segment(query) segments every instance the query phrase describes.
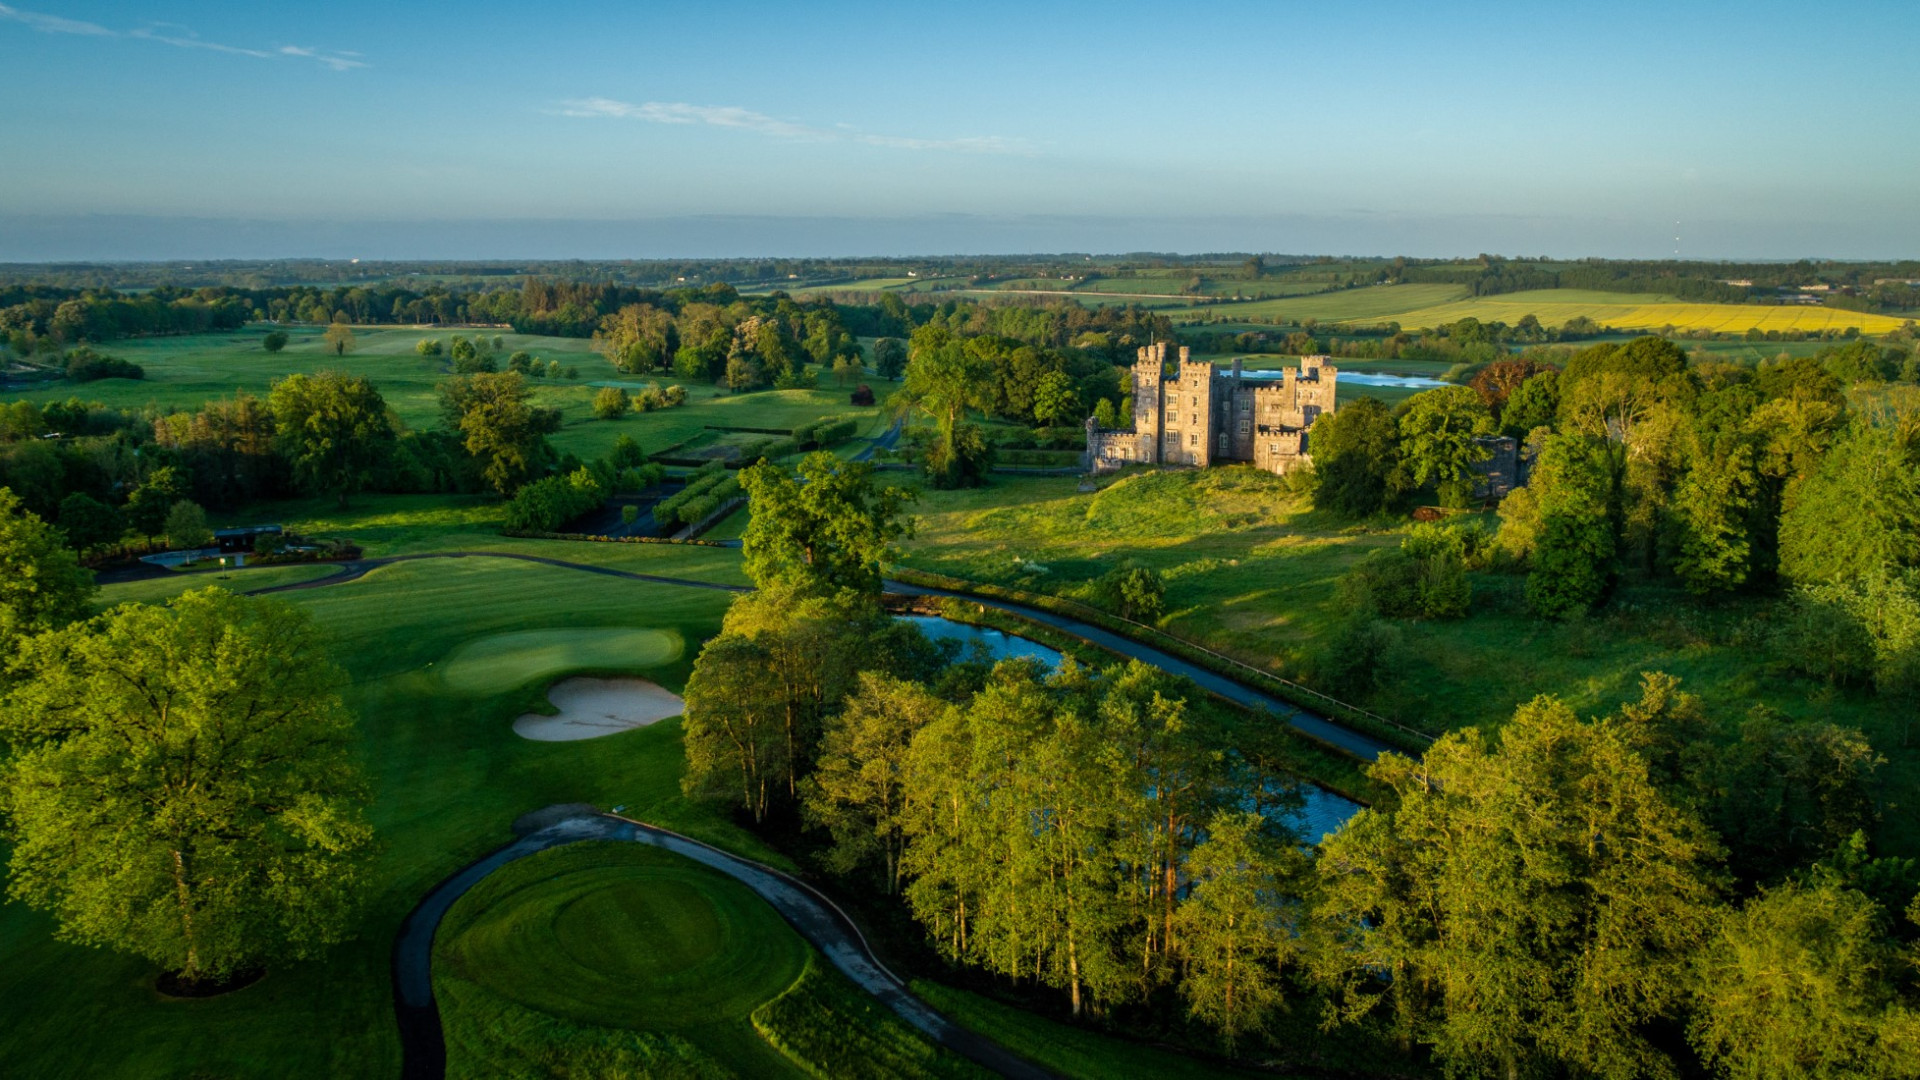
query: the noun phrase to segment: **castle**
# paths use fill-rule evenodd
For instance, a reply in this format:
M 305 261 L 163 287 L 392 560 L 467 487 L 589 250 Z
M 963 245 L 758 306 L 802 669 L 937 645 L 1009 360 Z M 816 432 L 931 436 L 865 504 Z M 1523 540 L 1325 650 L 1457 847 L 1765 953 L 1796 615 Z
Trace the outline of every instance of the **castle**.
M 1086 423 L 1087 447 L 1082 466 L 1091 474 L 1114 470 L 1131 463 L 1205 467 L 1218 464 L 1248 464 L 1281 475 L 1310 462 L 1309 431 L 1320 414 L 1335 412 L 1338 372 L 1325 355 L 1302 356 L 1299 369 L 1285 369 L 1277 379 L 1243 374 L 1239 358 L 1226 373 L 1211 363 L 1191 361 L 1189 347 L 1179 347 L 1177 373 L 1168 378 L 1166 342 L 1140 348 L 1133 369 L 1133 429 L 1125 431 L 1102 430 L 1091 417 Z M 1526 481 L 1531 461 L 1513 437 L 1496 435 L 1475 438 L 1488 456 L 1473 465 L 1476 498 L 1498 500 Z
M 1286 369 L 1279 378 L 1248 377 L 1236 358 L 1229 373 L 1208 362 L 1192 362 L 1188 347 L 1179 348 L 1177 373 L 1167 377 L 1167 343 L 1158 343 L 1139 349 L 1132 371 L 1134 424 L 1131 431 L 1105 431 L 1089 419 L 1086 464 L 1090 472 L 1103 472 L 1134 463 L 1204 466 L 1245 462 L 1281 474 L 1309 461 L 1308 432 L 1318 415 L 1335 411 L 1338 371 L 1322 356 L 1305 356 L 1298 369 Z

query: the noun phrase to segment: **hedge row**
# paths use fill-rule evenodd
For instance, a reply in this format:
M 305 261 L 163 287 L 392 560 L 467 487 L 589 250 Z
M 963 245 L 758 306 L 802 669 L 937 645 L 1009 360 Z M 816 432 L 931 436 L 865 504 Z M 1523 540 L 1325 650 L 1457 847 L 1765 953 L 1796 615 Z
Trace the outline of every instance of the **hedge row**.
M 1286 679 L 1237 662 L 1161 630 L 1119 618 L 1101 610 L 1060 598 L 903 567 L 894 567 L 887 576 L 904 583 L 1003 600 L 1077 619 L 1143 642 L 1226 677 L 1245 682 L 1304 709 L 1315 710 L 1350 727 L 1416 754 L 1423 753 L 1433 737 Z
M 655 506 L 653 510 L 654 519 L 665 526 L 676 522 L 692 525 L 710 515 L 724 503 L 739 496 L 741 490 L 738 479 L 727 472 L 722 463 L 715 461 L 705 466 L 691 478 L 683 490 Z

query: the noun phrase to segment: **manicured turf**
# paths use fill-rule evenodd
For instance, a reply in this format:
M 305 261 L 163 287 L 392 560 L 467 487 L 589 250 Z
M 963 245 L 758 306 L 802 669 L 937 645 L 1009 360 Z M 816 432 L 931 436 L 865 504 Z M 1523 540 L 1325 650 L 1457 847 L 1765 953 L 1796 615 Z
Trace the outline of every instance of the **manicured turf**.
M 170 573 L 164 576 L 112 585 L 102 588 L 96 599 L 96 606 L 101 609 L 125 602 L 159 603 L 190 590 L 216 586 L 235 591 L 244 591 L 313 580 L 337 572 L 339 568 L 331 562 L 262 567 L 230 571 L 203 571 Z
M 453 870 L 510 839 L 509 824 L 522 812 L 563 801 L 625 806 L 646 819 L 778 865 L 786 861 L 706 806 L 686 803 L 677 786 L 683 765 L 678 720 L 579 743 L 536 743 L 513 736 L 509 721 L 544 700 L 539 682 L 478 699 L 449 694 L 431 666 L 468 641 L 512 632 L 601 626 L 658 629 L 692 644 L 714 634 L 730 596 L 722 592 L 647 584 L 535 565 L 477 558 L 398 564 L 348 584 L 282 596 L 316 615 L 351 681 L 346 700 L 359 713 L 362 756 L 375 794 L 371 817 L 383 849 L 369 876 L 370 898 L 358 938 L 313 962 L 276 966 L 264 981 L 238 993 L 206 1001 L 172 1002 L 153 993 L 153 970 L 141 960 L 55 942 L 49 920 L 15 902 L 0 908 L 0 1072 L 36 1077 L 321 1077 L 397 1075 L 400 1052 L 391 1009 L 389 954 L 396 926 L 418 898 Z M 548 544 L 549 551 L 618 549 L 628 565 L 675 562 L 708 551 L 737 561 L 738 553 L 674 546 Z M 630 671 L 680 691 L 691 665 L 690 652 Z M 106 589 L 109 602 L 137 587 Z
M 535 855 L 500 869 L 455 905 L 436 937 L 436 982 L 460 980 L 477 984 L 495 996 L 561 1020 L 594 1027 L 670 1032 L 745 1076 L 804 1075 L 753 1030 L 752 1011 L 781 995 L 801 975 L 811 950 L 771 907 L 737 881 L 678 856 L 640 845 L 606 843 L 571 846 Z M 479 1019 L 455 1014 L 442 1020 L 451 1034 Z M 469 1075 L 475 1063 L 450 1061 L 450 1075 Z M 470 1041 L 455 1037 L 449 1047 Z
M 470 640 L 455 648 L 437 667 L 444 685 L 452 692 L 468 696 L 489 696 L 564 672 L 622 668 L 651 667 L 680 658 L 688 644 L 672 631 L 646 628 L 567 627 L 513 632 Z

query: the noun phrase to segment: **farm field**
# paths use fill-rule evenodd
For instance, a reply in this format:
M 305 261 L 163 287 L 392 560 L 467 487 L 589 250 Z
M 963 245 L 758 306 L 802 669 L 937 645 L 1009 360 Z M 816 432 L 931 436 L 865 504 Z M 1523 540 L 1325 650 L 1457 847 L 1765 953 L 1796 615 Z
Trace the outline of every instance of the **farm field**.
M 1299 677 L 1337 621 L 1335 582 L 1370 550 L 1399 544 L 1405 523 L 1392 520 L 1357 525 L 1318 515 L 1276 478 L 1244 466 L 1192 472 L 1131 472 L 1082 494 L 1076 478 L 997 476 L 989 489 L 924 493 L 916 506 L 919 533 L 903 547 L 906 566 L 1090 601 L 1094 578 L 1129 562 L 1156 568 L 1166 579 L 1165 629 L 1277 674 Z M 1820 686 L 1771 672 L 1765 659 L 1769 609 L 1763 601 L 1736 600 L 1704 608 L 1674 588 L 1626 580 L 1607 609 L 1586 622 L 1544 623 L 1526 611 L 1520 576 L 1477 573 L 1473 614 L 1464 620 L 1399 623 L 1403 643 L 1382 692 L 1361 704 L 1430 732 L 1505 721 L 1517 705 L 1541 693 L 1557 694 L 1582 714 L 1604 713 L 1637 696 L 1641 671 L 1666 671 L 1702 697 L 1711 715 L 1741 717 L 1758 701 L 1794 718 L 1820 718 L 1861 727 L 1892 760 L 1885 773 L 1891 804 L 1920 799 L 1920 762 L 1900 751 L 1907 719 L 1894 704 L 1865 693 L 1833 695 Z M 1883 839 L 1902 855 L 1920 854 L 1920 828 L 1905 814 L 1888 816 Z
M 699 642 L 717 630 L 729 593 L 635 582 L 501 560 L 471 559 L 401 564 L 373 571 L 361 581 L 282 597 L 311 612 L 333 640 L 335 657 L 349 675 L 348 703 L 359 715 L 364 760 L 375 795 L 371 816 L 383 849 L 372 870 L 371 898 L 358 938 L 313 963 L 286 966 L 247 990 L 207 1001 L 175 1002 L 154 994 L 151 970 L 141 961 L 52 941 L 49 920 L 14 903 L 0 909 L 0 1057 L 10 1074 L 40 1077 L 179 1076 L 188 1061 L 204 1075 L 276 1077 L 393 1076 L 399 1067 L 387 969 L 393 931 L 414 902 L 447 873 L 511 838 L 507 827 L 520 812 L 565 800 L 628 805 L 651 820 L 778 865 L 785 860 L 705 807 L 685 802 L 677 786 L 682 760 L 676 720 L 588 742 L 535 743 L 511 734 L 511 718 L 544 702 L 544 684 L 535 682 L 477 696 L 455 692 L 438 671 L 459 649 L 505 634 L 596 626 L 645 629 L 672 636 L 674 647 L 616 668 L 680 690 Z M 704 550 L 620 544 L 627 559 Z M 139 584 L 103 589 L 103 602 L 143 598 Z M 76 1044 L 93 1048 L 84 1061 L 71 1052 Z
M 1710 330 L 1722 333 L 1743 333 L 1748 329 L 1817 331 L 1855 327 L 1865 334 L 1881 334 L 1899 328 L 1906 318 L 1819 307 L 1689 303 L 1656 294 L 1632 294 L 1570 289 L 1529 291 L 1472 298 L 1463 285 L 1405 284 L 1367 287 L 1279 300 L 1193 306 L 1182 300 L 1176 321 L 1218 318 L 1230 323 L 1255 318 L 1357 324 L 1398 323 L 1405 329 L 1429 328 L 1469 317 L 1512 324 L 1530 313 L 1550 327 L 1580 316 L 1623 330 L 1656 330 L 1670 325 L 1680 330 Z
M 1865 334 L 1881 334 L 1898 328 L 1904 320 L 1892 316 L 1847 311 L 1823 307 L 1690 303 L 1654 296 L 1575 290 L 1540 290 L 1469 299 L 1408 311 L 1396 319 L 1407 327 L 1432 327 L 1468 317 L 1512 323 L 1532 313 L 1545 325 L 1559 325 L 1576 316 L 1584 316 L 1603 325 L 1629 330 L 1656 330 L 1669 325 L 1681 330 L 1708 330 L 1721 333 L 1741 333 L 1749 329 L 1816 331 L 1856 327 Z

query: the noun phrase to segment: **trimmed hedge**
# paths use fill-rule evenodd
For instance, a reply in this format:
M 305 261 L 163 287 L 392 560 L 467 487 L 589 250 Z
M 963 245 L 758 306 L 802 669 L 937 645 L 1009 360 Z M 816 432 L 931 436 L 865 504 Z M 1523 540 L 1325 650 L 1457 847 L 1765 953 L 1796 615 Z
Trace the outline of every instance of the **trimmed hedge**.
M 741 489 L 737 477 L 730 475 L 720 462 L 712 462 L 694 475 L 682 491 L 656 505 L 653 510 L 654 519 L 663 524 L 680 523 L 690 525 L 705 519 L 725 503 L 739 496 Z

